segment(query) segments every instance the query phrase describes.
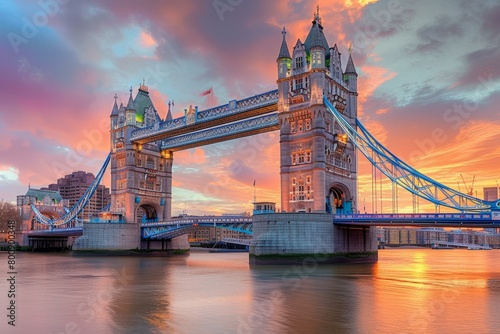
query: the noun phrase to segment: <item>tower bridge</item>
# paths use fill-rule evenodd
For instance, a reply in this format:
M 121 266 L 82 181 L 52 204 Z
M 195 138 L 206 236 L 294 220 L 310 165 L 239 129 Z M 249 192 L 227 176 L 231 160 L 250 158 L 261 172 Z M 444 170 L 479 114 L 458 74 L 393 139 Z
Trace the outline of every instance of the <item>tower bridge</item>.
M 189 247 L 185 233 L 189 228 L 213 224 L 219 227 L 241 229 L 253 234 L 253 240 L 250 246 L 251 260 L 256 262 L 290 256 L 307 256 L 320 253 L 332 261 L 343 261 L 354 258 L 375 261 L 377 257 L 376 233 L 373 226 L 388 224 L 415 226 L 434 224 L 446 226 L 461 226 L 465 223 L 476 226 L 495 225 L 500 201 L 486 202 L 450 188 L 420 173 L 394 155 L 372 136 L 357 118 L 358 76 L 350 51 L 345 68 L 337 45 L 330 46 L 325 36 L 318 11 L 314 16 L 311 28 L 304 42 L 297 38 L 290 53 L 284 27 L 277 59 L 277 89 L 205 110 L 190 106 L 182 117 L 173 119 L 170 108 L 164 120 L 160 117 L 149 95 L 149 89 L 143 82 L 134 98 L 131 89 L 128 104 L 118 106 L 116 98 L 110 116 L 110 154 L 96 180 L 98 184 L 109 161 L 111 172 L 111 208 L 107 214 L 121 223 L 104 222 L 84 224 L 82 235 L 74 244 L 74 249 L 129 249 L 149 247 L 157 240 L 161 240 L 161 249 Z M 281 213 L 256 213 L 251 222 L 230 222 L 221 218 L 211 217 L 216 221 L 210 222 L 198 216 L 198 222 L 171 219 L 172 183 L 172 170 L 175 152 L 182 150 L 253 135 L 269 131 L 280 131 L 280 147 Z M 358 214 L 357 173 L 358 151 L 396 185 L 435 204 L 464 212 L 488 212 L 480 217 L 378 217 Z M 40 223 L 63 226 L 72 219 L 91 194 L 92 186 L 83 201 L 62 219 L 53 221 L 38 213 Z

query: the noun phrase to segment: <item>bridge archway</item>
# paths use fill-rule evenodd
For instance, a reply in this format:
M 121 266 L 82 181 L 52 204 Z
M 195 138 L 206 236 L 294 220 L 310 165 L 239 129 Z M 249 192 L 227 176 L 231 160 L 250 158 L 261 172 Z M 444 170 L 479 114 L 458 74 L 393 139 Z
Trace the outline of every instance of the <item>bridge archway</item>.
M 330 213 L 339 214 L 345 214 L 352 213 L 353 208 L 351 195 L 348 188 L 344 185 L 339 183 L 335 183 L 330 187 L 326 201 L 326 211 Z
M 136 212 L 136 222 L 139 223 L 154 222 L 158 221 L 158 212 L 155 206 L 151 204 L 142 204 L 137 207 Z

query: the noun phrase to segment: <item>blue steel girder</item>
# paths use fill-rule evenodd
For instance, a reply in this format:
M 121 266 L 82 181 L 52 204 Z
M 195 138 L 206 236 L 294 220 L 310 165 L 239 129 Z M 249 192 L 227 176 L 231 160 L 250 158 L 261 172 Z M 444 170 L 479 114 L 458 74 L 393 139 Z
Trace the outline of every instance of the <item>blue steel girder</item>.
M 277 112 L 272 114 L 261 116 L 216 127 L 167 139 L 162 141 L 161 148 L 165 150 L 176 151 L 215 143 L 271 131 L 279 130 L 278 116 Z
M 28 231 L 28 236 L 48 236 L 46 237 L 53 236 L 79 236 L 83 234 L 83 227 L 74 227 L 70 228 L 53 228 L 45 230 L 34 230 Z
M 434 213 L 418 214 L 414 213 L 400 214 L 336 214 L 332 216 L 334 224 L 347 225 L 378 226 L 402 226 L 425 227 L 500 227 L 500 215 L 494 212 L 483 212 L 481 213 Z
M 87 204 L 93 195 L 99 184 L 106 170 L 109 163 L 111 156 L 110 152 L 105 160 L 103 165 L 97 174 L 94 180 L 84 194 L 73 207 L 69 210 L 65 209 L 66 213 L 62 216 L 56 219 L 51 219 L 45 216 L 38 210 L 34 204 L 31 204 L 31 208 L 35 214 L 36 218 L 38 222 L 45 225 L 56 226 L 63 225 L 68 223 L 74 219 L 82 210 Z
M 462 211 L 485 211 L 500 208 L 500 202 L 488 202 L 462 193 L 444 185 L 419 172 L 393 154 L 372 136 L 364 127 L 359 120 L 355 120 L 359 132 L 354 129 L 339 111 L 324 97 L 324 103 L 329 111 L 331 112 L 342 129 L 360 152 L 378 169 L 392 181 L 408 191 L 437 205 L 440 205 Z
M 277 111 L 278 91 L 273 90 L 237 101 L 235 100 L 223 105 L 197 112 L 193 123 L 187 122 L 185 116 L 164 122 L 157 126 L 152 126 L 136 130 L 132 134 L 131 141 L 138 144 L 142 144 L 174 137 L 228 123 L 262 115 Z
M 142 239 L 168 239 L 183 234 L 187 233 L 189 229 L 204 227 L 213 227 L 226 229 L 246 234 L 252 234 L 252 228 L 253 226 L 251 218 L 241 218 L 239 219 L 231 218 L 232 222 L 224 222 L 224 218 L 218 217 L 219 218 L 210 217 L 210 219 L 203 220 L 201 219 L 190 219 L 186 221 L 178 220 L 180 221 L 173 221 L 162 223 L 156 223 L 142 224 Z M 214 221 L 207 221 L 212 220 Z

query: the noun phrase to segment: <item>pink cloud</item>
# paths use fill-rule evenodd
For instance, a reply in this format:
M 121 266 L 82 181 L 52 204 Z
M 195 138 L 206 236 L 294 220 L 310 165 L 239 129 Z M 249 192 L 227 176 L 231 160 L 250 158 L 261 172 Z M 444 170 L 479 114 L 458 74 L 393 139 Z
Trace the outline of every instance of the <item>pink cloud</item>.
M 156 41 L 151 34 L 147 33 L 149 32 L 142 31 L 140 35 L 140 42 L 143 47 L 153 47 L 157 46 L 157 42 Z

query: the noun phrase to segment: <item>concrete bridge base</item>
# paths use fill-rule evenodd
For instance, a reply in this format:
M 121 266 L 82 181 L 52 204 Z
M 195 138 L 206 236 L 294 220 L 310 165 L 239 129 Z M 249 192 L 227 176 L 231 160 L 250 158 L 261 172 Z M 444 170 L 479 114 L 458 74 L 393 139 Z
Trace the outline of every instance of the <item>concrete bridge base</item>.
M 76 239 L 72 248 L 74 251 L 85 250 L 125 250 L 140 249 L 140 242 L 141 238 L 140 231 L 140 225 L 136 223 L 83 223 L 83 235 Z
M 84 223 L 83 228 L 83 235 L 75 240 L 72 247 L 72 251 L 92 251 L 94 250 L 109 251 L 144 250 L 189 250 L 189 245 L 186 234 L 169 240 L 141 240 L 141 236 L 140 225 L 136 223 Z
M 333 224 L 331 215 L 320 213 L 272 213 L 254 215 L 253 222 L 253 239 L 249 247 L 250 259 L 250 264 L 300 264 L 305 262 L 324 263 L 372 263 L 378 261 L 378 251 L 375 227 L 365 226 L 353 226 Z
M 71 249 L 70 248 L 71 245 L 69 243 L 68 237 L 60 236 L 56 236 L 52 237 L 33 237 L 29 238 L 29 242 L 28 246 L 30 247 L 32 251 L 59 251 Z
M 141 249 L 148 250 L 190 250 L 190 245 L 188 241 L 188 235 L 184 234 L 171 239 L 151 240 L 142 240 L 142 245 Z

